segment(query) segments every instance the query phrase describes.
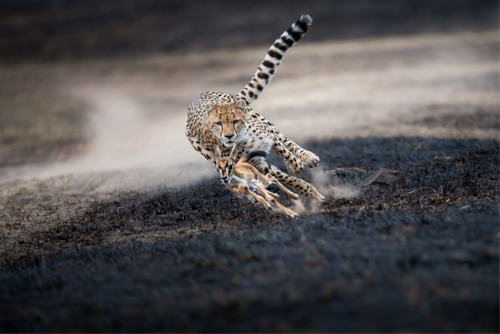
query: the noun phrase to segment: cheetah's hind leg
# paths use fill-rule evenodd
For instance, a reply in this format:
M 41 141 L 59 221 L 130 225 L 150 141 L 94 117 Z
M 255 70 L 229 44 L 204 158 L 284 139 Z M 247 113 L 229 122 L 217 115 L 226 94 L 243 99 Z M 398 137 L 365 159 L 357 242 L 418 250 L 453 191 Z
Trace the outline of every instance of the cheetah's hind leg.
M 285 173 L 280 170 L 275 166 L 270 164 L 266 160 L 261 157 L 254 157 L 251 161 L 254 166 L 262 172 L 266 174 L 269 174 L 276 178 L 279 182 L 284 183 L 292 187 L 303 195 L 304 197 L 313 198 L 321 202 L 326 198 L 312 185 L 305 181 L 299 178 L 291 176 Z

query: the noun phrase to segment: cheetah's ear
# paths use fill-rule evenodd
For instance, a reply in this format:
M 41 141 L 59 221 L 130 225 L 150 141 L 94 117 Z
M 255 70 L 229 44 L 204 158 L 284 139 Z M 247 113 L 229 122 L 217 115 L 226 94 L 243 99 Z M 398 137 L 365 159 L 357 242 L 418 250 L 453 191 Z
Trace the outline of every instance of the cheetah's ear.
M 238 100 L 235 104 L 235 106 L 239 109 L 243 111 L 245 111 L 246 105 L 247 107 L 247 102 L 244 100 Z

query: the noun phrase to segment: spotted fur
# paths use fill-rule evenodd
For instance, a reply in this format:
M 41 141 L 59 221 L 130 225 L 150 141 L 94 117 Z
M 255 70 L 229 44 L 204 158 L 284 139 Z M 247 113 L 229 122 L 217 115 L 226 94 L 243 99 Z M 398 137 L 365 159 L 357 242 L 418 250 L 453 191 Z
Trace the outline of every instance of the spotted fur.
M 276 39 L 266 54 L 264 59 L 258 67 L 255 73 L 248 84 L 238 93 L 237 98 L 246 101 L 247 104 L 250 104 L 257 99 L 259 95 L 267 85 L 268 85 L 275 74 L 287 50 L 299 41 L 304 35 L 312 24 L 312 18 L 308 15 L 303 15 L 295 22 Z
M 274 185 L 281 189 L 286 195 L 293 199 L 299 199 L 298 195 L 285 187 L 274 177 L 270 174 L 264 175 L 254 166 L 247 161 L 256 157 L 266 157 L 265 151 L 254 151 L 236 160 L 237 145 L 235 145 L 232 150 L 230 155 L 225 157 L 221 156 L 220 150 L 216 149 L 214 158 L 216 161 L 216 166 L 222 182 L 238 197 L 247 199 L 258 202 L 267 208 L 276 208 L 282 211 L 291 217 L 297 217 L 297 213 L 281 204 L 277 199 L 279 195 L 270 191 L 268 186 Z
M 217 148 L 221 151 L 222 156 L 227 156 L 234 145 L 238 146 L 239 158 L 249 152 L 261 150 L 267 152 L 272 150 L 284 158 L 289 173 L 299 174 L 305 166 L 312 168 L 318 165 L 319 159 L 315 154 L 302 148 L 282 134 L 274 125 L 252 109 L 249 104 L 257 98 L 259 93 L 270 81 L 287 49 L 297 42 L 313 21 L 308 15 L 302 15 L 300 19 L 289 27 L 272 46 L 249 83 L 240 93 L 235 95 L 216 92 L 204 92 L 188 106 L 186 135 L 192 146 L 208 160 L 215 164 L 214 153 Z M 280 181 L 294 188 L 305 196 L 322 200 L 323 196 L 311 185 L 303 180 L 283 172 L 268 163 L 264 157 L 256 157 L 250 160 L 264 175 L 269 173 Z
M 314 166 L 309 159 L 307 166 L 313 167 L 319 162 L 319 158 L 311 152 L 304 149 L 284 136 L 280 132 L 273 124 L 257 113 L 249 106 L 244 107 L 244 120 L 241 127 L 235 126 L 234 121 L 241 116 L 241 101 L 235 101 L 235 96 L 219 93 L 207 92 L 202 94 L 188 109 L 188 123 L 186 129 L 186 135 L 192 146 L 215 165 L 214 153 L 217 149 L 221 151 L 222 156 L 228 156 L 233 146 L 237 144 L 238 152 L 236 160 L 249 152 L 261 150 L 267 152 L 272 150 L 284 158 L 288 168 L 297 173 L 301 171 L 304 166 L 304 156 L 313 157 Z M 263 173 L 272 175 L 280 181 L 292 187 L 305 196 L 323 200 L 324 198 L 313 186 L 300 178 L 288 175 L 269 163 L 262 156 L 256 156 L 249 161 Z M 225 130 L 215 123 L 219 123 L 231 128 L 230 130 Z M 230 139 L 237 138 L 233 141 L 228 141 L 226 136 L 229 132 L 233 135 Z

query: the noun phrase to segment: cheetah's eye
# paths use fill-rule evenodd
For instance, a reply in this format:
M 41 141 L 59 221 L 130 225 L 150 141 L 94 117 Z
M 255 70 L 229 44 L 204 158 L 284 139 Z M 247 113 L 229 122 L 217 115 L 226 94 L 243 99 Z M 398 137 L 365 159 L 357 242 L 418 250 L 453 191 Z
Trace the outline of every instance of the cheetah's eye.
M 219 121 L 214 123 L 217 124 L 215 125 L 222 126 L 222 122 Z
M 233 125 L 235 125 L 239 123 L 241 121 L 239 120 L 234 120 L 233 123 Z

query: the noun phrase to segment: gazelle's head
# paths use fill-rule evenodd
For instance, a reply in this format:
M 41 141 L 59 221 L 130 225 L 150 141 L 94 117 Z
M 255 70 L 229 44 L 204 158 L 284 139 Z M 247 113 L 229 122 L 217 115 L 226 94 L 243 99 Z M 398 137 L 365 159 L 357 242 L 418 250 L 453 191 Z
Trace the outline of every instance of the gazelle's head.
M 226 185 L 229 183 L 234 173 L 234 171 L 237 161 L 235 161 L 237 152 L 237 145 L 234 145 L 229 156 L 222 157 L 219 147 L 215 148 L 214 158 L 216 162 L 216 168 L 219 174 L 222 183 Z
M 246 102 L 242 100 L 232 103 L 218 105 L 207 105 L 208 121 L 208 125 L 210 129 L 221 141 L 226 147 L 232 147 L 241 136 L 246 128 L 245 112 Z

